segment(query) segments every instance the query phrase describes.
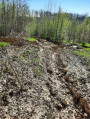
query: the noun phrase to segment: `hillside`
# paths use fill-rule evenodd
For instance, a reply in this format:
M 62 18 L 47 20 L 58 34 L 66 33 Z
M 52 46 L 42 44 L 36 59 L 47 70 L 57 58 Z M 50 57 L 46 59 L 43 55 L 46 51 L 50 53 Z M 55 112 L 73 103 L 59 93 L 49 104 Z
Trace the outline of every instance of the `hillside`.
M 11 44 L 4 47 L 0 48 L 0 119 L 89 119 L 90 117 L 90 79 L 90 73 L 88 67 L 87 69 L 87 64 L 80 59 L 73 51 L 70 47 L 64 44 L 61 44 L 57 45 L 42 39 L 40 39 L 37 41 L 32 41 L 32 42 L 22 39 L 13 39 L 15 40 L 11 40 L 8 42 L 12 41 Z

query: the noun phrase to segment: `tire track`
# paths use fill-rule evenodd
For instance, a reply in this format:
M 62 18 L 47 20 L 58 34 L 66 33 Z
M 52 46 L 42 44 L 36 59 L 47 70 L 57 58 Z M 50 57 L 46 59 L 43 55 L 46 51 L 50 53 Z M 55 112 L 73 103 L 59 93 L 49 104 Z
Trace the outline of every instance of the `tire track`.
M 66 67 L 62 61 L 60 55 L 60 51 L 59 53 L 60 49 L 56 47 L 58 46 L 51 43 L 47 43 L 47 45 L 46 43 L 43 49 L 44 49 L 44 54 L 46 54 L 45 58 L 46 60 L 46 65 L 48 77 L 48 80 L 46 84 L 50 93 L 50 95 L 51 99 L 54 104 L 54 107 L 58 110 L 56 111 L 60 111 L 59 113 L 59 117 L 57 118 L 62 117 L 64 119 L 74 119 L 72 118 L 79 119 L 88 118 L 88 114 L 90 114 L 89 107 L 89 105 L 87 101 L 83 98 L 82 98 L 80 94 L 78 94 L 75 90 L 74 84 L 76 83 L 69 79 L 69 77 L 67 76 L 67 72 L 68 72 L 65 67 Z M 85 117 L 85 112 L 87 113 Z M 65 107 L 67 108 L 64 108 Z

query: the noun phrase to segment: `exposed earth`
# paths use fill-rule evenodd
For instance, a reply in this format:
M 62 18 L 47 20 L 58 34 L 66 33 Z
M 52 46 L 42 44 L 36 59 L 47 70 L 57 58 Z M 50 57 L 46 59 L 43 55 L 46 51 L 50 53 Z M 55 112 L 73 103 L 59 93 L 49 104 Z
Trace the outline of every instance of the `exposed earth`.
M 31 42 L 24 40 L 20 39 L 20 43 L 17 39 L 16 42 L 12 39 L 11 45 L 1 48 L 0 49 L 0 119 L 90 119 L 90 73 L 88 67 L 87 69 L 87 64 L 86 64 L 77 56 L 73 53 L 72 49 L 63 44 L 61 45 L 57 45 L 42 39 L 38 41 Z

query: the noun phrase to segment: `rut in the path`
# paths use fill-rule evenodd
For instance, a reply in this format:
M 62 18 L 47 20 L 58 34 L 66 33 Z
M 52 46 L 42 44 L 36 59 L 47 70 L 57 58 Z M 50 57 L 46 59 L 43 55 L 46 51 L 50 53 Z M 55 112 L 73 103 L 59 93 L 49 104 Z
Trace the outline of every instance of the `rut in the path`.
M 46 55 L 45 57 L 46 67 L 48 75 L 48 79 L 46 83 L 47 86 L 50 93 L 51 102 L 53 102 L 54 106 L 57 110 L 57 115 L 60 115 L 56 117 L 60 118 L 59 117 L 65 118 L 69 118 L 71 119 L 75 117 L 76 118 L 82 118 L 82 115 L 83 111 L 80 105 L 76 104 L 75 103 L 74 99 L 71 93 L 72 93 L 71 90 L 69 90 L 67 86 L 67 82 L 69 82 L 69 79 L 66 78 L 67 69 L 66 71 L 65 66 L 62 61 L 60 57 L 59 50 L 56 45 L 51 44 L 47 43 L 42 49 L 41 47 L 42 54 Z M 81 108 L 80 110 L 77 108 Z M 77 105 L 79 106 L 76 106 Z
M 47 84 L 47 85 L 49 88 L 49 89 L 51 96 L 56 96 L 62 97 L 58 100 L 61 100 L 62 103 L 62 100 L 64 100 L 64 102 L 67 106 L 69 103 L 70 107 L 72 105 L 74 105 L 74 109 L 76 105 L 77 107 L 82 108 L 84 109 L 86 113 L 90 114 L 90 109 L 88 100 L 85 99 L 83 95 L 82 97 L 80 93 L 77 93 L 77 87 L 79 87 L 79 85 L 77 85 L 78 81 L 79 80 L 75 81 L 75 82 L 70 79 L 69 76 L 66 75 L 68 71 L 65 68 L 65 66 L 62 61 L 60 55 L 60 50 L 58 46 L 49 44 L 49 46 L 45 44 L 44 49 L 46 50 L 43 52 L 47 52 L 45 53 L 46 55 L 46 62 L 47 70 L 49 78 L 48 78 L 49 80 Z M 73 97 L 73 102 L 71 99 L 70 101 L 70 96 Z M 64 93 L 60 93 L 61 95 L 59 96 L 58 93 L 59 95 L 60 90 Z M 65 94 L 65 96 L 62 94 L 66 93 Z M 79 113 L 80 115 L 80 110 L 79 109 Z M 64 88 L 61 87 L 65 87 L 65 91 Z M 81 111 L 81 113 L 83 113 L 83 111 Z M 69 96 L 68 94 L 69 92 Z M 63 97 L 61 96 L 63 95 Z M 61 98 L 65 98 L 63 99 Z M 82 114 L 81 115 L 82 118 Z M 88 95 L 87 96 L 88 98 Z M 71 103 L 72 102 L 74 103 Z

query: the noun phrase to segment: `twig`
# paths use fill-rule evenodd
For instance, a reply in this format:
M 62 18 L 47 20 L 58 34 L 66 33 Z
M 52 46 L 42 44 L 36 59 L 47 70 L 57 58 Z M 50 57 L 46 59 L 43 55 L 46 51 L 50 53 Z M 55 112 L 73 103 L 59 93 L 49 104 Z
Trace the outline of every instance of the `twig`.
M 11 67 L 12 68 L 16 78 L 17 79 L 19 84 L 20 84 L 20 89 L 22 89 L 22 84 L 19 78 L 18 77 L 16 72 L 10 61 L 8 59 L 8 62 Z
M 8 53 L 6 48 L 4 46 L 4 48 L 6 52 L 8 62 L 13 71 L 16 78 L 20 86 L 20 89 L 23 89 L 22 84 L 20 80 L 17 75 L 16 71 L 15 70 L 8 57 Z

